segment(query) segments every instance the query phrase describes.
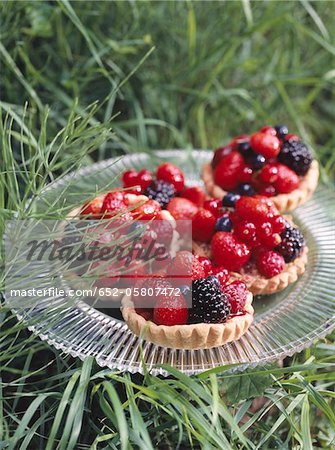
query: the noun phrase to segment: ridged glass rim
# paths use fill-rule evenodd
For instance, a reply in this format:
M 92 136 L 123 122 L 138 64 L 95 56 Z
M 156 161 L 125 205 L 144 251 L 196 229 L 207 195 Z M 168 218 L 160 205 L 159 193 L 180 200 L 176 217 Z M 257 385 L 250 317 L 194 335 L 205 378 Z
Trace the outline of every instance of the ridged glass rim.
M 217 348 L 206 350 L 183 350 L 163 348 L 142 340 L 142 362 L 140 350 L 140 339 L 130 331 L 125 323 L 106 315 L 81 301 L 66 312 L 51 329 L 47 323 L 39 322 L 34 315 L 27 317 L 16 311 L 18 318 L 24 322 L 30 330 L 54 347 L 81 359 L 93 356 L 100 366 L 116 370 L 124 370 L 143 373 L 143 361 L 147 369 L 156 374 L 166 375 L 169 373 L 160 365 L 169 364 L 189 375 L 197 373 L 227 364 L 237 364 L 235 371 L 272 362 L 301 351 L 311 345 L 316 339 L 324 337 L 335 328 L 335 290 L 332 277 L 335 266 L 335 230 L 333 208 L 335 201 L 335 194 L 333 190 L 320 186 L 312 199 L 292 213 L 294 220 L 302 229 L 306 237 L 309 249 L 308 262 L 305 274 L 291 287 L 281 294 L 279 298 L 273 297 L 269 300 L 274 306 L 256 313 L 254 321 L 249 330 L 240 340 Z M 148 154 L 137 153 L 120 158 L 114 158 L 96 163 L 69 174 L 46 188 L 44 194 L 65 187 L 69 181 L 74 182 L 84 176 L 94 179 L 95 175 L 100 177 L 100 171 L 106 171 L 107 175 L 114 176 L 130 167 L 140 168 L 165 160 L 179 161 L 190 184 L 202 185 L 199 175 L 200 166 L 211 159 L 212 152 L 201 150 L 166 150 L 154 152 L 154 163 Z M 75 328 L 70 332 L 66 331 L 67 324 L 72 327 L 75 317 L 81 325 L 79 330 Z M 313 299 L 319 299 L 318 310 L 313 309 Z M 254 306 L 259 302 L 264 302 L 265 297 L 254 300 Z M 101 342 L 110 339 L 106 344 Z M 298 319 L 292 324 L 292 319 Z

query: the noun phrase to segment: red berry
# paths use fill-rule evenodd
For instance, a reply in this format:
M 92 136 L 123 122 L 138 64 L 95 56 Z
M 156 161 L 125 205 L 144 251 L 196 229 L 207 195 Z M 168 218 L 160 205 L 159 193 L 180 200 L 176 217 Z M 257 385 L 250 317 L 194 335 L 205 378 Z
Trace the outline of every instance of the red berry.
M 246 303 L 247 297 L 247 288 L 246 284 L 242 281 L 237 280 L 232 283 L 227 285 L 223 287 L 222 292 L 227 296 L 231 306 L 231 314 L 235 314 L 243 311 Z
M 216 217 L 209 211 L 205 209 L 201 208 L 194 216 L 192 220 L 192 238 L 197 241 L 205 242 L 209 242 L 214 232 L 214 228 L 216 221 Z
M 164 273 L 158 273 L 154 274 L 149 274 L 148 278 L 144 278 L 144 280 L 136 283 L 136 287 L 144 288 L 140 295 L 133 295 L 133 301 L 136 308 L 151 308 L 155 306 L 160 297 L 159 293 L 162 292 L 166 293 L 168 296 L 168 292 L 172 287 L 171 283 L 166 279 Z
M 250 144 L 253 150 L 257 153 L 261 154 L 267 158 L 270 158 L 278 155 L 280 150 L 280 141 L 277 137 L 269 134 L 258 132 L 251 135 Z
M 191 201 L 196 205 L 199 207 L 203 205 L 205 198 L 205 194 L 202 188 L 197 186 L 193 186 L 195 187 L 191 187 L 187 188 L 182 192 L 181 197 L 185 198 Z
M 265 238 L 269 237 L 273 232 L 272 226 L 270 222 L 264 222 L 260 224 L 257 230 L 257 234 L 259 238 L 262 241 L 264 237 Z
M 169 269 L 168 274 L 178 278 L 190 278 L 192 275 L 192 265 L 194 257 L 191 252 L 184 250 L 177 252 L 173 260 Z
M 230 153 L 231 153 L 232 149 L 233 148 L 229 145 L 221 147 L 220 147 L 215 150 L 211 165 L 212 165 L 212 168 L 215 169 L 222 159 Z
M 198 209 L 194 204 L 194 203 L 187 199 L 176 197 L 175 197 L 169 203 L 168 202 L 167 209 L 176 220 L 188 220 L 192 219 L 195 214 L 197 213 Z
M 211 248 L 214 260 L 216 264 L 224 267 L 231 271 L 237 271 L 241 269 L 246 263 L 250 257 L 250 252 L 247 246 L 236 237 L 236 236 L 229 232 L 218 232 L 212 237 Z
M 123 192 L 110 192 L 105 195 L 104 201 L 102 205 L 101 212 L 104 213 L 108 212 L 108 213 L 112 212 L 116 213 L 123 209 L 127 206 L 128 202 Z
M 251 242 L 255 239 L 256 235 L 256 227 L 254 223 L 245 220 L 240 222 L 234 227 L 234 231 L 237 237 L 242 241 L 247 243 Z
M 250 182 L 252 178 L 253 172 L 252 168 L 248 166 L 245 166 L 242 171 L 240 175 L 240 181 L 244 183 L 246 183 Z
M 221 211 L 222 201 L 221 199 L 217 198 L 212 198 L 214 199 L 205 200 L 204 204 L 203 205 L 204 208 L 209 211 L 216 217 L 218 217 L 222 215 Z
M 221 286 L 225 286 L 228 281 L 229 281 L 230 275 L 229 271 L 225 268 L 221 266 L 217 266 L 212 268 L 212 272 L 211 275 L 214 275 L 219 281 Z
M 159 237 L 158 241 L 163 244 L 167 246 L 169 246 L 172 240 L 173 236 L 173 226 L 170 220 L 166 220 L 161 214 L 163 212 L 159 212 L 155 218 L 155 221 L 154 221 L 152 226 L 155 231 Z
M 236 213 L 244 219 L 252 221 L 252 222 L 257 221 L 263 221 L 267 219 L 268 214 L 269 210 L 268 206 L 265 202 L 258 198 L 254 197 L 242 197 L 238 199 L 235 205 L 235 209 Z
M 278 233 L 274 233 L 270 235 L 263 238 L 262 240 L 262 244 L 266 247 L 272 249 L 278 246 L 281 242 L 281 238 L 279 234 Z
M 272 184 L 277 180 L 278 176 L 278 168 L 276 165 L 268 164 L 262 170 L 259 175 L 260 180 L 265 183 L 268 184 Z
M 236 188 L 240 181 L 241 175 L 245 166 L 244 160 L 241 154 L 237 151 L 234 151 L 229 154 L 223 158 L 217 167 L 214 172 L 214 177 L 215 183 L 225 190 L 232 190 Z
M 268 126 L 263 126 L 260 130 L 261 133 L 269 134 L 273 136 L 276 136 L 277 132 L 275 128 L 271 126 L 267 125 Z
M 260 194 L 267 197 L 272 197 L 276 195 L 276 190 L 274 186 L 270 185 L 268 186 L 263 187 L 259 190 L 259 194 Z
M 176 166 L 170 163 L 167 162 L 162 164 L 157 168 L 156 175 L 157 179 L 163 180 L 168 182 L 174 186 L 176 190 L 176 192 L 181 192 L 184 187 L 184 175 L 182 171 Z
M 195 255 L 192 255 L 192 280 L 196 280 L 198 279 L 205 278 L 206 274 L 205 269 L 203 265 Z
M 188 310 L 186 302 L 183 296 L 181 295 L 173 295 L 163 296 L 157 300 L 154 310 L 153 321 L 158 325 L 174 326 L 175 325 L 183 325 L 187 323 L 188 317 Z
M 256 264 L 257 268 L 261 275 L 267 278 L 270 278 L 277 275 L 283 271 L 285 266 L 285 262 L 284 257 L 280 254 L 271 250 L 267 251 L 265 250 L 260 252 L 257 259 Z
M 272 219 L 271 217 L 271 222 L 272 228 L 275 233 L 281 233 L 285 228 L 285 219 L 280 215 L 275 215 Z
M 278 176 L 276 181 L 274 184 L 277 192 L 282 193 L 289 193 L 298 188 L 300 180 L 297 174 L 287 166 L 281 164 L 277 164 L 278 172 Z
M 93 215 L 99 218 L 103 203 L 104 202 L 105 194 L 101 194 L 96 197 L 96 198 L 89 202 L 86 202 L 83 207 L 80 214 L 83 215 Z
M 123 187 L 130 187 L 136 185 L 138 181 L 137 179 L 138 177 L 138 172 L 134 170 L 129 170 L 125 172 L 124 172 L 122 176 L 122 179 Z
M 202 266 L 204 270 L 205 274 L 206 277 L 212 274 L 213 266 L 211 261 L 209 258 L 202 256 L 196 256 L 196 257 Z
M 133 210 L 132 211 L 133 217 L 139 220 L 148 220 L 148 221 L 155 218 L 161 210 L 161 207 L 159 203 L 154 200 L 149 199 L 151 200 L 148 200 L 144 203 Z
M 137 181 L 140 186 L 141 186 L 143 192 L 151 183 L 152 181 L 152 172 L 146 169 L 142 169 L 138 174 Z
M 292 140 L 296 141 L 300 141 L 300 139 L 297 135 L 290 133 L 288 134 L 284 137 L 285 142 L 286 141 L 291 141 L 289 140 L 293 141 Z

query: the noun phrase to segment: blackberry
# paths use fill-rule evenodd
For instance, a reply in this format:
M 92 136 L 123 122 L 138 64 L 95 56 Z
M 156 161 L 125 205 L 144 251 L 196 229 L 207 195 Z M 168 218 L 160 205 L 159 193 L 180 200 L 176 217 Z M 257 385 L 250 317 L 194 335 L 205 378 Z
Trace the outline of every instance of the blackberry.
M 283 256 L 286 263 L 291 262 L 301 255 L 305 244 L 305 241 L 303 236 L 299 229 L 293 227 L 286 221 L 286 227 L 280 235 L 282 239 L 281 243 L 274 249 Z
M 311 152 L 305 144 L 299 141 L 293 140 L 288 140 L 283 143 L 280 153 L 277 158 L 279 162 L 287 166 L 293 170 L 296 174 L 301 176 L 305 175 L 308 171 L 312 163 L 313 157 Z
M 149 198 L 157 201 L 162 207 L 166 207 L 169 202 L 175 195 L 175 189 L 173 185 L 163 180 L 155 180 L 148 186 L 144 192 L 144 195 L 148 196 Z
M 221 323 L 225 322 L 230 313 L 230 304 L 227 297 L 216 284 L 214 284 L 211 280 L 203 278 L 192 282 L 192 308 L 190 311 L 190 317 L 189 319 L 190 323 Z

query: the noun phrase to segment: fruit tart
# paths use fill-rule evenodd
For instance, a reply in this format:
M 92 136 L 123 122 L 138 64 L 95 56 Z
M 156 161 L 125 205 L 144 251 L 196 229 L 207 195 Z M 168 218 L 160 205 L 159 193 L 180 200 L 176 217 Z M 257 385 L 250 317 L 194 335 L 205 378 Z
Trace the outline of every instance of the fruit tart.
M 289 133 L 286 126 L 281 125 L 276 127 L 266 126 L 249 136 L 243 135 L 236 137 L 227 145 L 216 149 L 211 163 L 204 165 L 202 175 L 204 183 L 209 194 L 214 197 L 222 197 L 228 192 L 246 196 L 258 194 L 266 196 L 272 200 L 280 212 L 291 211 L 308 200 L 315 190 L 318 182 L 319 170 L 317 161 L 313 159 L 312 153 L 297 135 Z
M 261 196 L 247 197 L 228 193 L 221 199 L 213 199 L 204 203 L 204 207 L 199 209 L 192 219 L 193 250 L 196 255 L 208 258 L 216 265 L 230 270 L 232 279 L 243 279 L 246 283 L 249 290 L 254 294 L 271 294 L 282 290 L 295 281 L 304 273 L 307 260 L 307 247 L 302 233 L 293 223 L 290 217 L 281 215 L 271 199 Z
M 171 262 L 170 271 L 144 281 L 141 285 L 141 292 L 156 291 L 157 295 L 154 299 L 150 298 L 150 303 L 146 305 L 146 297 L 142 295 L 140 299 L 135 295 L 123 298 L 122 315 L 129 328 L 137 335 L 160 346 L 181 349 L 200 349 L 216 347 L 238 339 L 248 330 L 253 319 L 252 294 L 248 291 L 245 282 L 238 280 L 231 280 L 228 271 L 223 269 L 215 275 L 210 275 L 211 272 L 201 260 L 187 251 L 179 251 Z M 184 268 L 192 265 L 190 282 L 184 285 L 185 279 L 178 276 Z M 176 273 L 174 278 L 168 277 Z

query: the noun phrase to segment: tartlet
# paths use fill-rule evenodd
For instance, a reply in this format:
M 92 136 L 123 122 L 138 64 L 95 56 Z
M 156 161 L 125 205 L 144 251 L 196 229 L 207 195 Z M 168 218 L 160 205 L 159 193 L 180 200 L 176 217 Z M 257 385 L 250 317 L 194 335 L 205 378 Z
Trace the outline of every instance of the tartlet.
M 238 340 L 249 328 L 253 320 L 253 316 L 254 310 L 252 306 L 252 294 L 249 292 L 247 296 L 247 301 L 244 307 L 244 314 L 229 318 L 225 323 L 201 323 L 169 326 L 165 325 L 158 325 L 153 322 L 146 319 L 136 312 L 134 305 L 129 297 L 125 297 L 122 302 L 122 314 L 125 321 L 132 332 L 157 345 L 165 347 L 180 349 L 206 349 L 221 346 L 229 342 Z
M 245 135 L 236 137 L 227 145 L 216 149 L 210 164 L 205 164 L 202 169 L 202 177 L 206 188 L 209 195 L 222 198 L 228 193 L 251 196 L 256 194 L 265 195 L 271 199 L 280 212 L 290 211 L 303 204 L 310 198 L 317 186 L 319 175 L 319 166 L 317 161 L 313 159 L 312 153 L 297 135 L 289 134 L 286 126 L 271 127 L 267 126 L 249 136 Z

